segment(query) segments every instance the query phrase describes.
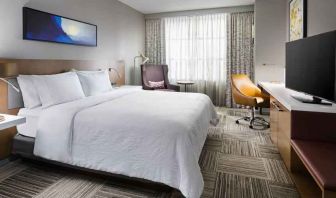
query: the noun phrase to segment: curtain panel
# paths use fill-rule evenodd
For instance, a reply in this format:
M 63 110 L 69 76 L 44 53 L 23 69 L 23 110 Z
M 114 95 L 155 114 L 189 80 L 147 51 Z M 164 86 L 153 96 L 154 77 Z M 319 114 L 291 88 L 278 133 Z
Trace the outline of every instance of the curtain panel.
M 149 19 L 145 21 L 146 26 L 145 31 L 146 29 L 145 47 L 145 53 L 148 58 L 149 58 L 149 62 L 147 63 L 158 64 L 163 64 L 166 62 L 165 59 L 165 34 L 164 19 Z
M 226 101 L 225 106 L 230 107 L 238 107 L 234 103 L 232 98 L 231 87 L 231 74 L 246 74 L 254 81 L 254 37 L 253 39 L 254 31 L 254 12 L 245 12 L 243 13 L 233 13 L 228 15 L 227 22 L 227 38 L 228 42 L 227 49 L 227 78 L 226 97 Z

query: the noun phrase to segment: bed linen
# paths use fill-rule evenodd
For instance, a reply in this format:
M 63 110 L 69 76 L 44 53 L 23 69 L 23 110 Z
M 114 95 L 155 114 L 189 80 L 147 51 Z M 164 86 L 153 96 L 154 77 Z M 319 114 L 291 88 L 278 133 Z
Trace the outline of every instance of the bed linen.
M 17 129 L 18 133 L 24 136 L 29 137 L 35 138 L 37 129 L 38 123 L 39 118 L 42 111 L 43 110 L 42 107 L 37 107 L 32 109 L 26 108 L 21 108 L 18 113 L 18 116 L 21 116 L 26 118 L 26 122 L 22 124 L 18 125 L 17 124 Z
M 204 185 L 198 161 L 203 146 L 207 135 L 207 130 L 211 122 L 216 124 L 217 116 L 210 98 L 206 95 L 194 93 L 178 93 L 156 92 L 133 89 L 118 89 L 108 93 L 50 107 L 44 110 L 40 117 L 35 142 L 34 155 L 44 158 L 86 168 L 114 173 L 159 182 L 180 190 L 185 197 L 200 197 Z

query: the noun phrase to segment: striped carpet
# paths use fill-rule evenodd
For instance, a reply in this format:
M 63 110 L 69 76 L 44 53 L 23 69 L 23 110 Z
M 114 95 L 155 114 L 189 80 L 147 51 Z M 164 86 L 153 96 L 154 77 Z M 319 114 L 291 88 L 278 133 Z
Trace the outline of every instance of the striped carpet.
M 211 127 L 208 132 L 208 137 L 199 161 L 205 183 L 205 185 L 202 197 L 207 198 L 217 197 L 220 198 L 248 198 L 252 197 L 259 198 L 269 197 L 278 198 L 286 198 L 299 197 L 276 147 L 271 143 L 269 130 L 257 131 L 249 129 L 247 124 L 235 125 L 235 118 L 246 115 L 248 111 L 235 109 L 217 108 L 218 113 L 220 117 L 220 124 L 216 127 Z M 114 197 L 123 198 L 141 198 L 146 197 L 169 198 L 183 197 L 178 191 L 164 186 L 118 178 L 85 173 L 80 171 L 43 164 L 20 160 L 5 164 L 0 167 L 0 197 L 8 197 L 13 198 L 30 197 L 45 198 L 43 197 L 82 198 L 110 198 Z

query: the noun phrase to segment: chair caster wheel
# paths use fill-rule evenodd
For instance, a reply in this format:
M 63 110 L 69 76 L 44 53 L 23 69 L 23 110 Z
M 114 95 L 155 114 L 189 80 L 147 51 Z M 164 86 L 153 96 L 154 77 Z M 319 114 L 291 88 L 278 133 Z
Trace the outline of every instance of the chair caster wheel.
M 253 129 L 253 126 L 250 125 L 249 128 L 252 129 Z
M 236 124 L 239 124 L 239 121 L 237 119 Z

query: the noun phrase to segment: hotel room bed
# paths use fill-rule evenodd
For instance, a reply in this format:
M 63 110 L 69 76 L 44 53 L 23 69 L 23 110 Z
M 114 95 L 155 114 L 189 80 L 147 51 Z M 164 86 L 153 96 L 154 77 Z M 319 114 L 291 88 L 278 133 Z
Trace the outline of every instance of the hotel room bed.
M 103 95 L 90 97 L 83 99 L 49 107 L 28 115 L 35 119 L 27 119 L 30 126 L 37 125 L 35 138 L 33 131 L 19 129 L 19 134 L 14 138 L 13 153 L 30 158 L 40 158 L 79 167 L 158 182 L 180 190 L 185 197 L 200 197 L 203 189 L 203 180 L 198 163 L 199 157 L 205 141 L 209 124 L 216 121 L 217 116 L 211 101 L 208 97 L 202 94 L 192 93 L 188 94 L 146 91 L 131 89 L 119 89 Z M 28 112 L 21 110 L 21 115 Z M 35 127 L 26 127 L 31 129 Z

